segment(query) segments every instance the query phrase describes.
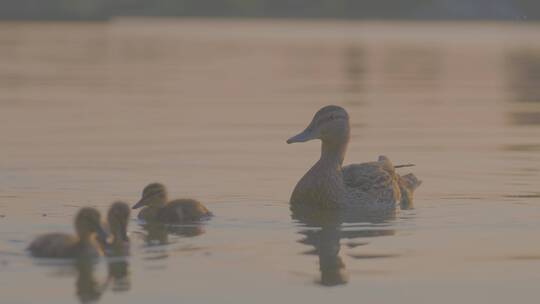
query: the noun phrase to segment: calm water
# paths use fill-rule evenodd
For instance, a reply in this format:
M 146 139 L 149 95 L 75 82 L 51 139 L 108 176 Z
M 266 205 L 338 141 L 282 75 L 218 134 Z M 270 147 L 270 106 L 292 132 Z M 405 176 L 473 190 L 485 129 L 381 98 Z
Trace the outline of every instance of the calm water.
M 540 263 L 540 46 L 538 25 L 498 24 L 458 24 L 214 21 L 149 21 L 125 19 L 103 24 L 37 23 L 0 23 L 0 228 L 0 294 L 2 303 L 68 303 L 94 300 L 103 303 L 146 303 L 150 301 L 197 303 L 323 303 L 345 301 L 373 303 L 487 303 L 530 302 L 537 298 Z M 343 105 L 352 116 L 353 136 L 346 163 L 368 161 L 384 153 L 396 163 L 415 163 L 413 170 L 424 182 L 417 192 L 414 210 L 401 211 L 395 218 L 369 219 L 344 223 L 328 220 L 321 224 L 292 219 L 287 200 L 296 182 L 319 156 L 319 142 L 289 145 L 284 141 L 305 127 L 316 110 L 327 104 Z M 145 185 L 155 180 L 168 184 L 172 197 L 194 197 L 204 201 L 217 216 L 208 223 L 166 231 L 143 228 L 133 217 L 129 227 L 133 254 L 125 260 L 102 260 L 94 266 L 34 260 L 23 251 L 34 236 L 47 231 L 72 231 L 72 217 L 80 206 L 92 205 L 105 212 L 111 202 L 119 199 L 134 203 Z

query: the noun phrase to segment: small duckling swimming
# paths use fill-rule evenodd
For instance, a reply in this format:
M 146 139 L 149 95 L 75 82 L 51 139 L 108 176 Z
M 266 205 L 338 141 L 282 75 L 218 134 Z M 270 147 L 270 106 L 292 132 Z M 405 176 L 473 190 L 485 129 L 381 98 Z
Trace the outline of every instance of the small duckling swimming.
M 107 218 L 109 232 L 112 238 L 109 243 L 106 239 L 99 239 L 100 242 L 106 250 L 106 254 L 115 256 L 122 255 L 127 255 L 129 250 L 129 239 L 127 235 L 127 227 L 129 222 L 130 212 L 130 208 L 128 204 L 119 201 L 112 204 L 108 211 Z
M 167 202 L 167 192 L 165 186 L 159 183 L 153 183 L 146 186 L 143 191 L 141 200 L 132 207 L 132 209 L 136 209 L 145 206 L 138 214 L 138 218 L 150 222 L 173 223 L 181 223 L 201 220 L 212 216 L 212 214 L 201 202 L 191 199 L 179 199 Z
M 384 156 L 380 156 L 378 161 L 359 164 L 354 164 L 342 167 L 348 143 L 350 139 L 350 132 L 349 115 L 342 107 L 330 105 L 324 107 L 317 112 L 308 127 L 301 133 L 288 139 L 287 143 L 303 142 L 319 138 L 322 142 L 321 158 L 298 182 L 291 196 L 290 204 L 312 204 L 324 208 L 357 207 L 366 208 L 372 210 L 393 210 L 401 200 L 400 178 L 390 160 Z M 402 184 L 403 188 L 407 186 L 406 182 Z M 411 193 L 415 189 L 410 189 Z
M 417 178 L 414 174 L 410 173 L 399 177 L 398 181 L 400 189 L 401 195 L 401 200 L 400 204 L 402 209 L 409 209 L 413 208 L 413 196 L 414 192 L 423 182 Z
M 101 217 L 99 211 L 93 208 L 88 207 L 80 209 L 75 218 L 75 228 L 78 235 L 73 235 L 61 233 L 55 233 L 47 234 L 37 237 L 27 248 L 33 257 L 56 258 L 96 257 L 103 255 L 102 248 L 95 238 L 96 233 L 105 238 L 106 234 L 103 229 L 101 223 Z

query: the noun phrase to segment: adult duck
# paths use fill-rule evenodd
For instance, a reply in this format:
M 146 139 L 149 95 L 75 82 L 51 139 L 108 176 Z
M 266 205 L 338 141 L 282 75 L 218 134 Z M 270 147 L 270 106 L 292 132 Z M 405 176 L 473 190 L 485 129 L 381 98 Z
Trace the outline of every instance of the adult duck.
M 168 201 L 166 188 L 163 184 L 157 183 L 148 184 L 143 190 L 142 197 L 139 202 L 135 204 L 132 208 L 135 209 L 145 206 L 139 213 L 137 218 L 149 222 L 157 222 L 174 224 L 175 223 L 181 223 L 197 221 L 211 217 L 212 213 L 199 201 L 192 199 L 179 199 Z
M 36 238 L 27 248 L 33 256 L 37 257 L 56 258 L 68 258 L 91 257 L 95 257 L 103 255 L 102 248 L 95 238 L 96 232 L 102 237 L 107 237 L 103 229 L 101 223 L 101 217 L 99 212 L 93 208 L 82 208 L 77 214 L 75 218 L 75 228 L 78 235 L 73 235 L 62 233 L 52 233 L 43 235 Z
M 407 189 L 410 199 L 415 188 L 409 187 L 412 176 L 407 177 L 407 181 L 400 182 L 401 177 L 395 172 L 395 168 L 390 160 L 384 156 L 380 156 L 377 161 L 350 165 L 342 167 L 348 143 L 350 139 L 350 130 L 349 115 L 342 107 L 331 105 L 324 107 L 317 112 L 308 127 L 301 133 L 288 139 L 286 143 L 304 142 L 315 139 L 320 139 L 322 143 L 321 157 L 309 171 L 298 182 L 292 194 L 290 201 L 292 205 L 300 205 L 307 204 L 325 208 L 359 207 L 374 210 L 392 210 L 401 202 L 401 193 L 400 186 Z M 420 185 L 418 181 L 415 185 Z

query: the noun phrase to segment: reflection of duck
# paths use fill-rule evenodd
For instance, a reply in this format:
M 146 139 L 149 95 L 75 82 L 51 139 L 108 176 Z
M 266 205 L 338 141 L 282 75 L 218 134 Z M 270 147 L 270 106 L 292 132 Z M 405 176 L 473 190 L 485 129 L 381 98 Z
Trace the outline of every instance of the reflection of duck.
M 315 250 L 306 252 L 305 254 L 313 254 L 319 256 L 319 268 L 321 276 L 320 284 L 326 286 L 333 286 L 346 284 L 349 279 L 345 264 L 340 254 L 341 245 L 340 242 L 342 238 L 349 239 L 372 237 L 394 234 L 394 230 L 388 229 L 380 229 L 350 230 L 342 231 L 341 224 L 345 222 L 352 223 L 358 223 L 381 224 L 393 219 L 396 213 L 388 212 L 368 215 L 360 210 L 357 212 L 345 212 L 341 209 L 327 210 L 322 210 L 313 207 L 309 208 L 297 207 L 293 206 L 291 209 L 293 219 L 297 220 L 305 226 L 299 233 L 306 236 L 298 242 L 313 246 Z
M 127 291 L 130 289 L 131 285 L 129 267 L 128 261 L 124 259 L 119 260 L 113 260 L 108 263 L 108 276 L 109 280 L 112 280 L 112 291 Z
M 339 254 L 340 250 L 340 232 L 339 225 L 335 226 L 331 225 L 320 226 L 321 230 L 313 230 L 309 229 L 299 232 L 306 237 L 298 242 L 315 247 L 314 251 L 305 252 L 308 254 L 316 254 L 319 258 L 319 268 L 321 275 L 320 283 L 325 286 L 332 286 L 344 284 L 348 283 L 348 275 L 346 270 L 346 266 Z
M 291 197 L 291 204 L 314 204 L 320 207 L 333 208 L 339 207 L 358 206 L 371 210 L 394 209 L 401 198 L 400 183 L 400 176 L 395 173 L 394 166 L 387 157 L 380 156 L 378 161 L 351 165 L 344 167 L 342 165 L 350 136 L 349 116 L 345 110 L 338 106 L 326 106 L 318 111 L 307 128 L 299 134 L 289 139 L 287 143 L 303 142 L 314 139 L 320 139 L 322 143 L 322 150 L 320 159 L 301 179 L 296 186 Z M 407 183 L 402 183 L 402 187 L 407 187 Z M 415 189 L 409 189 L 411 193 Z
M 106 237 L 101 225 L 101 218 L 99 212 L 93 208 L 82 208 L 75 217 L 75 227 L 77 232 L 77 236 L 60 233 L 54 233 L 43 235 L 37 238 L 29 245 L 28 249 L 32 255 L 36 257 L 63 258 L 84 257 L 89 256 L 94 257 L 102 255 L 101 247 L 95 238 L 95 233 L 99 233 L 101 237 Z
M 138 218 L 148 222 L 175 223 L 181 223 L 195 221 L 210 217 L 213 214 L 203 205 L 198 201 L 191 199 L 179 199 L 167 202 L 167 192 L 165 186 L 159 183 L 152 183 L 145 187 L 143 191 L 141 200 L 131 208 L 135 209 L 145 206 L 138 215 Z

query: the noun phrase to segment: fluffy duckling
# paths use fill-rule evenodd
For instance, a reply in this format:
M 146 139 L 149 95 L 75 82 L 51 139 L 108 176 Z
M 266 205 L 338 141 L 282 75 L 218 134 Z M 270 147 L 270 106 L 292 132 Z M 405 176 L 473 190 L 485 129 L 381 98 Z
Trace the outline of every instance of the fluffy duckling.
M 165 186 L 159 183 L 153 183 L 146 186 L 143 190 L 142 197 L 139 202 L 135 204 L 132 208 L 135 209 L 145 206 L 138 214 L 138 218 L 150 222 L 173 223 L 181 223 L 200 220 L 212 216 L 212 214 L 201 202 L 191 199 L 179 199 L 167 202 L 167 192 Z
M 402 209 L 409 209 L 413 208 L 413 196 L 414 192 L 423 182 L 417 178 L 414 174 L 410 173 L 399 177 L 398 181 L 400 189 L 401 195 L 401 200 L 400 204 Z
M 102 237 L 106 236 L 101 224 L 101 217 L 99 211 L 93 208 L 86 207 L 81 209 L 77 214 L 75 220 L 75 228 L 78 235 L 73 235 L 61 233 L 53 233 L 44 235 L 37 237 L 27 248 L 34 257 L 59 258 L 94 257 L 104 255 L 101 247 L 94 237 L 96 233 Z
M 297 184 L 291 196 L 290 204 L 312 204 L 322 208 L 358 207 L 373 210 L 393 210 L 401 200 L 401 194 L 398 175 L 393 165 L 387 157 L 380 156 L 378 161 L 351 165 L 342 167 L 348 143 L 350 139 L 350 131 L 349 114 L 340 106 L 325 106 L 317 112 L 308 127 L 301 133 L 288 139 L 287 143 L 303 142 L 315 139 L 320 139 L 322 143 L 321 157 L 318 161 L 301 179 Z
M 107 219 L 109 231 L 112 238 L 109 243 L 107 240 L 100 240 L 106 249 L 108 250 L 105 252 L 109 255 L 126 255 L 129 247 L 129 239 L 127 235 L 127 228 L 129 221 L 130 213 L 130 209 L 129 205 L 123 202 L 115 202 L 110 207 L 107 215 Z

